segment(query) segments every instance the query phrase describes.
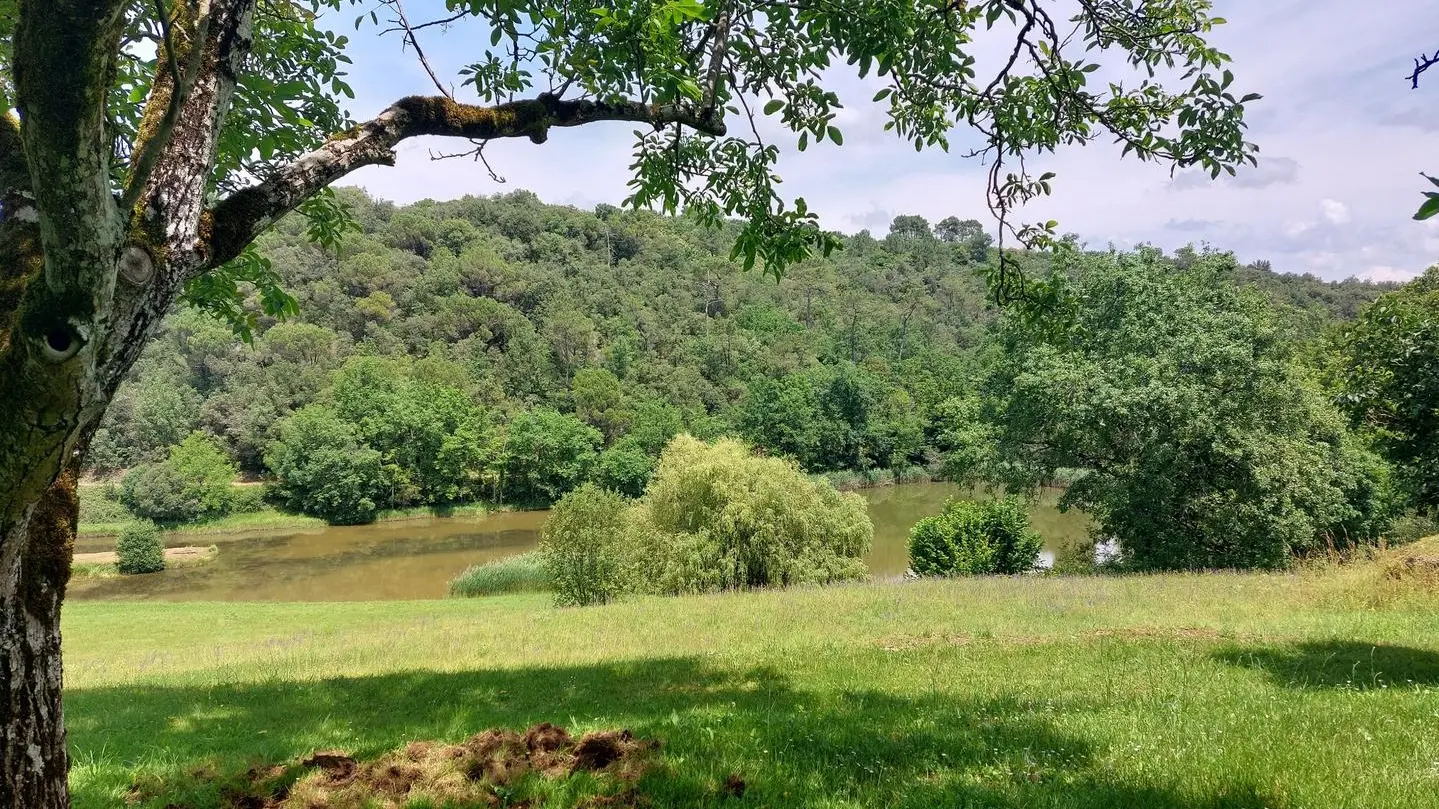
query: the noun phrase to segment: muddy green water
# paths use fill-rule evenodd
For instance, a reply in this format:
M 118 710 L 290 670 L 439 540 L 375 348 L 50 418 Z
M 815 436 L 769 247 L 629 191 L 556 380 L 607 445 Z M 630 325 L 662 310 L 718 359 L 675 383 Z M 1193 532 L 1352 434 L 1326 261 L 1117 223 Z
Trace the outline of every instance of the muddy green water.
M 477 518 L 458 517 L 303 530 L 290 529 L 208 536 L 172 537 L 169 544 L 215 544 L 220 551 L 215 562 L 153 574 L 71 582 L 69 598 L 237 601 L 330 601 L 443 598 L 450 580 L 468 566 L 533 550 L 548 512 L 536 511 L 496 514 Z M 959 488 L 948 484 L 930 483 L 886 487 L 862 491 L 875 525 L 875 543 L 867 561 L 874 576 L 902 575 L 907 566 L 907 533 L 915 521 L 938 512 L 947 497 L 963 494 Z M 1030 510 L 1033 525 L 1045 537 L 1047 561 L 1055 550 L 1085 538 L 1087 519 L 1076 513 L 1061 514 L 1052 504 L 1052 496 Z M 80 551 L 109 550 L 113 539 L 82 541 Z

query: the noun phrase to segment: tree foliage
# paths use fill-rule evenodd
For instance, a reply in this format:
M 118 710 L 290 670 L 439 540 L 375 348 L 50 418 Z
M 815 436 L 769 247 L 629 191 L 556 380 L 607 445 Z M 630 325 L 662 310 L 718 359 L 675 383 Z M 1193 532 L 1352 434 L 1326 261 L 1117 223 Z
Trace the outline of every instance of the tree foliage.
M 193 433 L 171 449 L 165 461 L 136 467 L 126 475 L 121 486 L 121 502 L 136 516 L 162 523 L 177 523 L 219 517 L 229 513 L 234 505 L 233 484 L 237 476 L 237 469 L 213 441 L 200 433 Z
M 1397 470 L 1414 506 L 1429 512 L 1439 511 L 1439 265 L 1397 290 L 1385 294 L 1366 309 L 1344 335 L 1342 348 L 1346 368 L 1341 400 L 1356 422 L 1372 430 Z
M 779 459 L 756 457 L 741 443 L 727 438 L 710 444 L 682 434 L 667 447 L 639 505 L 633 528 L 639 540 L 644 589 L 667 594 L 833 582 L 868 576 L 862 557 L 872 544 L 873 528 L 861 497 L 836 492 L 827 482 L 810 480 L 793 464 Z
M 1001 329 L 1001 351 L 988 382 L 988 420 L 997 427 L 996 452 L 990 463 L 991 475 L 1025 487 L 1052 479 L 1063 466 L 1085 470 L 1061 501 L 1094 515 L 1103 537 L 1117 541 L 1127 562 L 1141 568 L 1283 567 L 1296 554 L 1372 540 L 1382 532 L 1392 511 L 1383 463 L 1348 432 L 1337 412 L 1307 373 L 1294 363 L 1293 348 L 1271 310 L 1258 298 L 1224 282 L 1233 265 L 1226 255 L 1208 255 L 1181 271 L 1148 249 L 1135 255 L 1099 255 L 1088 258 L 1074 284 L 1075 309 L 1069 322 L 1039 324 L 1019 316 L 1007 317 Z
M 1030 528 L 1028 515 L 1022 500 L 1016 496 L 977 502 L 952 499 L 947 501 L 940 514 L 919 520 L 911 529 L 909 539 L 910 568 L 918 575 L 928 576 L 1003 574 L 1025 573 L 1035 568 L 1043 544 L 1040 536 Z

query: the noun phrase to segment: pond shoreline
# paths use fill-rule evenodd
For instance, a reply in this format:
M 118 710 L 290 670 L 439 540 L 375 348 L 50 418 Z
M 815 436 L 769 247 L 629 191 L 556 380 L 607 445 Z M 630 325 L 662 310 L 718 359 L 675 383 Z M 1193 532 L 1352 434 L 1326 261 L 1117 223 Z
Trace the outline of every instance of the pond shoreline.
M 170 527 L 161 526 L 165 534 L 171 536 L 233 534 L 277 530 L 297 530 L 333 527 L 322 519 L 303 514 L 268 509 L 264 511 L 233 515 L 215 521 L 196 523 L 185 523 Z M 382 512 L 373 523 L 390 523 L 459 517 L 479 518 L 492 514 L 529 510 L 506 505 L 480 501 L 446 506 L 430 506 Z M 77 526 L 76 537 L 91 538 L 117 536 L 125 523 L 119 522 L 81 523 Z
M 448 509 L 449 519 L 433 509 L 388 514 L 382 522 L 359 526 L 258 527 L 251 530 L 231 530 L 200 540 L 194 534 L 176 533 L 165 537 L 170 545 L 218 544 L 220 553 L 213 563 L 137 577 L 121 577 L 73 583 L 71 597 L 77 600 L 142 599 L 189 601 L 367 601 L 442 598 L 449 592 L 450 582 L 471 567 L 510 558 L 535 549 L 549 512 L 512 509 L 498 511 L 488 508 Z M 908 534 L 915 521 L 938 512 L 949 497 L 966 497 L 966 491 L 950 483 L 893 484 L 860 491 L 875 529 L 874 541 L 864 561 L 877 580 L 902 576 L 908 565 Z M 1055 549 L 1087 536 L 1087 524 L 1083 515 L 1058 513 L 1051 498 L 1031 509 L 1033 524 Z M 81 538 L 81 551 L 110 551 L 109 539 Z

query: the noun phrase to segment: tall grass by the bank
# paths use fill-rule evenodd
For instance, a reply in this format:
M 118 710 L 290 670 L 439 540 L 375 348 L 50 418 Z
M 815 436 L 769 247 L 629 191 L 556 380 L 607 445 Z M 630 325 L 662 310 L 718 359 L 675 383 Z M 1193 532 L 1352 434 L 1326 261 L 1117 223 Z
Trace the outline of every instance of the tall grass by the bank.
M 449 592 L 452 597 L 471 597 L 530 592 L 549 592 L 554 584 L 543 566 L 540 552 L 530 552 L 468 568 L 450 583 Z
M 924 467 L 912 466 L 896 469 L 840 470 L 818 473 L 811 477 L 828 481 L 836 490 L 847 491 L 901 484 L 926 483 L 935 479 Z
M 442 518 L 455 517 L 483 517 L 490 513 L 504 509 L 493 504 L 484 502 L 449 504 L 421 506 L 384 510 L 377 513 L 376 522 L 391 522 L 438 517 Z

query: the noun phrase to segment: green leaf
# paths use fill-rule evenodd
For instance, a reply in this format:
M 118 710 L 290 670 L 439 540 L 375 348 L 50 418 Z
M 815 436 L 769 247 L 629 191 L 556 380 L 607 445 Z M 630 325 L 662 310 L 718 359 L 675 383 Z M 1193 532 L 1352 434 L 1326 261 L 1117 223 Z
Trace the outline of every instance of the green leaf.
M 1428 199 L 1419 209 L 1415 214 L 1413 218 L 1418 221 L 1426 220 L 1439 214 L 1439 196 L 1435 196 Z
M 827 133 L 830 140 L 836 145 L 843 146 L 843 138 L 840 130 L 835 127 L 831 126 L 827 128 Z
M 773 99 L 764 106 L 763 111 L 765 115 L 773 115 L 785 106 L 785 102 L 780 99 Z

